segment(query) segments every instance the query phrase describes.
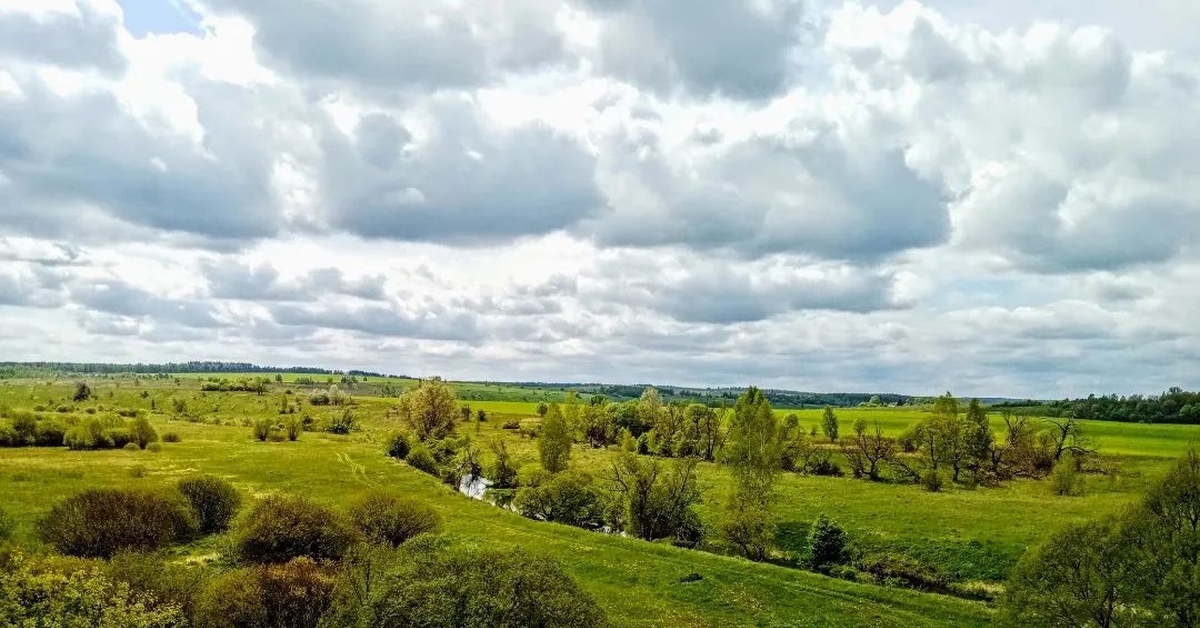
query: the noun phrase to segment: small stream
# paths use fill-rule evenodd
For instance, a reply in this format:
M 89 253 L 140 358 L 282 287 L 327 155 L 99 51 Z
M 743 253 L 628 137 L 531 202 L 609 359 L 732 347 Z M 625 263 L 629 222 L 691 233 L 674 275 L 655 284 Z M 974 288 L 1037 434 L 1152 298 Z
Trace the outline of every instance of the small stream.
M 520 513 L 513 507 L 512 502 L 515 491 L 511 489 L 491 489 L 493 482 L 480 476 L 474 475 L 465 475 L 459 480 L 458 491 L 469 498 L 487 502 L 497 507 Z M 614 534 L 624 537 L 628 535 L 624 532 L 613 532 L 607 525 L 599 528 L 580 528 L 604 534 Z

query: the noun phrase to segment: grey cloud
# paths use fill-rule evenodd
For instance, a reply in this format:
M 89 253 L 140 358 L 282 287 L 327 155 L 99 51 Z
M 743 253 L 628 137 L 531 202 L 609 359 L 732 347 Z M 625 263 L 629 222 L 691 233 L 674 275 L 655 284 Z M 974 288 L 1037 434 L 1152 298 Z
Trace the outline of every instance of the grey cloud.
M 908 165 L 904 146 L 883 135 L 872 138 L 849 136 L 823 121 L 799 119 L 808 128 L 792 137 L 755 137 L 727 146 L 721 151 L 693 160 L 686 169 L 675 165 L 674 155 L 665 153 L 650 139 L 619 137 L 611 139 L 602 166 L 611 211 L 583 224 L 582 230 L 607 245 L 653 246 L 678 243 L 706 249 L 730 249 L 750 258 L 786 252 L 843 260 L 878 260 L 909 249 L 929 247 L 945 242 L 949 234 L 949 219 L 942 185 L 921 176 Z M 649 153 L 637 172 L 621 171 L 627 161 Z
M 117 33 L 121 26 L 118 16 L 101 12 L 88 2 L 76 3 L 76 13 L 52 11 L 37 16 L 24 12 L 11 12 L 0 9 L 0 57 L 80 69 L 95 69 L 108 74 L 120 74 L 126 69 L 127 61 L 119 48 Z
M 158 296 L 136 287 L 117 280 L 84 281 L 79 280 L 70 290 L 70 300 L 83 307 L 104 313 L 127 317 L 143 317 L 155 322 L 193 328 L 215 328 L 226 325 L 216 317 L 212 306 L 199 301 L 184 299 L 177 300 Z
M 401 0 L 389 3 L 372 0 L 202 0 L 214 10 L 239 12 L 255 24 L 255 47 L 270 62 L 302 78 L 330 79 L 346 82 L 365 91 L 387 88 L 431 90 L 446 88 L 470 88 L 490 83 L 504 72 L 528 70 L 561 62 L 563 51 L 562 37 L 553 24 L 553 12 L 558 4 L 550 0 L 518 0 L 501 4 L 488 2 L 457 4 Z
M 310 307 L 282 304 L 271 308 L 272 319 L 281 325 L 336 329 L 359 332 L 369 335 L 414 338 L 430 340 L 473 341 L 478 340 L 480 336 L 476 317 L 466 312 L 448 310 L 438 306 L 427 307 L 415 312 L 402 310 L 390 305 L 369 305 L 358 307 L 339 305 L 319 307 Z
M 0 270 L 0 305 L 46 308 L 59 307 L 65 302 L 60 279 L 56 274 L 42 271 L 35 267 L 31 268 L 28 264 L 9 264 Z
M 315 269 L 293 280 L 284 280 L 277 269 L 268 263 L 254 266 L 227 259 L 202 261 L 201 271 L 209 285 L 209 292 L 214 298 L 254 301 L 315 301 L 331 295 L 342 295 L 353 296 L 367 300 L 384 300 L 385 276 L 378 274 L 348 279 L 340 269 L 334 268 Z
M 424 142 L 412 143 L 408 132 L 395 120 L 370 115 L 361 122 L 356 142 L 327 124 L 322 141 L 324 152 L 320 186 L 331 226 L 366 237 L 421 241 L 495 241 L 528 234 L 539 234 L 561 229 L 594 212 L 602 201 L 595 183 L 594 158 L 574 140 L 538 124 L 508 130 L 492 127 L 474 105 L 453 99 L 434 99 L 428 104 L 433 123 Z
M 131 116 L 112 93 L 96 89 L 61 97 L 37 79 L 21 80 L 22 96 L 0 96 L 0 222 L 16 232 L 77 241 L 106 240 L 114 223 L 129 225 L 127 233 L 138 228 L 181 233 L 221 240 L 261 237 L 274 233 L 279 228 L 270 189 L 271 159 L 258 143 L 264 138 L 253 128 L 254 96 L 249 90 L 199 81 L 190 85 L 206 134 L 203 146 L 193 145 L 192 140 L 167 130 L 152 130 Z
M 723 95 L 739 98 L 763 98 L 780 92 L 795 73 L 790 54 L 801 41 L 803 3 L 792 0 L 770 0 L 766 2 L 739 0 L 697 2 L 689 0 L 648 0 L 644 2 L 583 1 L 602 19 L 599 65 L 602 71 L 663 94 L 669 94 L 678 86 L 700 96 Z

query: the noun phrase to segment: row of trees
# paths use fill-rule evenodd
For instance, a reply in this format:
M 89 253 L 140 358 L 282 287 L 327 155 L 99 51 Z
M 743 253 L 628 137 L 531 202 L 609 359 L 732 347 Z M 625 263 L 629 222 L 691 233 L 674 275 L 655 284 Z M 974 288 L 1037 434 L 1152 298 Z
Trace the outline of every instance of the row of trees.
M 1176 386 L 1158 395 L 1102 396 L 1090 395 L 1086 398 L 1060 400 L 1047 402 L 1011 401 L 1001 403 L 996 406 L 1009 409 L 1015 412 L 1063 418 L 1149 423 L 1177 423 L 1200 424 L 1200 392 L 1188 392 Z

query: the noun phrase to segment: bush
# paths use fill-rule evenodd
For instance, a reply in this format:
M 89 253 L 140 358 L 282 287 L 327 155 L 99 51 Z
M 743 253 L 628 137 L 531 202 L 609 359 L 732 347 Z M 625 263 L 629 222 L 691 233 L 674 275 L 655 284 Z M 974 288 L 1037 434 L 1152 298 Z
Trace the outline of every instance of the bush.
M 540 486 L 520 488 L 517 492 L 512 506 L 521 514 L 530 518 L 546 521 L 552 521 L 585 528 L 598 528 L 603 525 L 605 511 L 604 494 L 595 484 L 589 474 L 580 471 L 568 470 L 547 478 Z
M 268 437 L 268 441 L 274 443 L 286 442 L 288 440 L 287 436 L 283 431 L 276 429 L 272 429 L 269 433 Z
M 64 554 L 83 557 L 110 557 L 123 550 L 150 551 L 163 548 L 174 542 L 186 541 L 198 532 L 197 517 L 181 494 L 139 489 L 94 488 L 83 491 L 57 504 L 36 526 L 40 538 Z
M 78 402 L 86 401 L 90 399 L 92 395 L 92 391 L 86 382 L 81 381 L 77 383 L 75 392 L 73 396 L 73 401 Z
M 286 435 L 288 441 L 297 441 L 302 431 L 302 422 L 293 417 L 288 419 L 284 424 Z
M 274 422 L 269 419 L 260 419 L 252 425 L 252 434 L 255 439 L 262 442 L 267 441 L 274 429 Z
M 846 544 L 847 536 L 844 530 L 826 515 L 821 513 L 810 530 L 809 541 L 811 552 L 810 564 L 815 569 L 822 570 L 834 565 L 838 565 L 847 561 Z
M 1054 466 L 1050 476 L 1050 482 L 1053 493 L 1059 496 L 1069 496 L 1079 494 L 1079 477 L 1076 459 L 1068 453 Z
M 422 537 L 404 545 L 390 572 L 363 599 L 347 595 L 330 625 L 419 626 L 430 628 L 449 628 L 463 626 L 484 626 L 503 628 L 566 626 L 574 628 L 600 628 L 608 625 L 605 615 L 589 594 L 581 588 L 552 560 L 517 550 L 487 550 L 468 548 L 447 548 L 434 537 Z
M 924 488 L 931 492 L 937 492 L 941 491 L 944 485 L 944 480 L 941 474 L 935 469 L 931 468 L 924 473 L 921 478 L 921 483 Z
M 229 481 L 210 475 L 181 479 L 176 486 L 187 500 L 197 515 L 199 530 L 202 534 L 209 534 L 227 530 L 241 505 L 241 497 L 238 491 Z
M 399 432 L 390 435 L 387 446 L 387 456 L 401 460 L 405 460 L 411 449 L 411 444 L 407 435 Z
M 0 626 L 135 628 L 184 628 L 187 624 L 184 614 L 177 605 L 160 603 L 149 594 L 131 587 L 128 583 L 109 578 L 93 565 L 77 565 L 68 566 L 39 562 L 18 555 L 0 571 Z
M 520 427 L 520 421 L 516 419 L 507 419 L 502 424 L 502 429 L 507 430 L 518 430 Z
M 347 409 L 337 418 L 332 421 L 326 429 L 328 433 L 343 435 L 349 435 L 355 428 L 355 420 L 351 411 Z
M 201 628 L 223 628 L 229 626 L 296 628 L 315 628 L 331 606 L 335 581 L 332 570 L 306 558 L 297 558 L 285 564 L 235 570 L 215 580 L 205 591 L 199 600 L 195 623 Z
M 129 469 L 129 474 L 131 478 L 140 479 L 145 477 L 148 473 L 147 469 L 144 465 L 135 465 Z
M 441 525 L 441 517 L 433 507 L 422 501 L 381 491 L 371 491 L 358 500 L 349 510 L 349 517 L 352 523 L 359 532 L 373 542 L 399 546 L 416 535 L 437 530 Z
M 435 476 L 439 475 L 438 464 L 429 450 L 424 444 L 418 444 L 410 451 L 405 459 L 408 464 L 414 468 L 424 472 Z
M 144 449 L 151 443 L 157 442 L 160 439 L 158 433 L 144 416 L 140 416 L 134 420 L 130 430 L 130 435 L 132 439 L 140 448 Z
M 152 442 L 147 445 L 146 450 L 152 453 L 158 453 L 162 451 L 162 446 L 160 442 Z
M 64 437 L 64 443 L 70 450 L 86 450 L 109 449 L 113 447 L 115 443 L 111 435 L 106 433 L 100 421 L 93 418 L 67 431 Z
M 46 447 L 57 447 L 64 445 L 64 439 L 67 428 L 57 421 L 49 420 L 43 420 L 38 423 L 35 433 L 33 445 L 37 446 Z
M 181 442 L 181 438 L 178 433 L 174 432 L 165 432 L 162 436 L 162 442 L 169 443 L 177 443 Z
M 123 428 L 112 428 L 104 431 L 104 433 L 110 443 L 107 447 L 123 449 L 127 445 L 132 443 L 137 446 L 129 429 Z
M 0 447 L 19 447 L 26 444 L 23 439 L 12 426 L 5 424 L 0 424 Z
M 244 561 L 263 563 L 282 563 L 303 556 L 319 560 L 335 560 L 341 557 L 354 540 L 354 534 L 339 515 L 325 507 L 300 497 L 270 496 L 258 502 L 234 532 L 234 542 L 238 553 Z
M 185 617 L 192 617 L 197 599 L 208 573 L 207 569 L 201 566 L 173 561 L 167 562 L 160 555 L 150 554 L 122 553 L 113 557 L 106 566 L 106 575 L 114 581 L 128 584 L 132 590 L 151 595 L 159 606 L 172 605 L 182 610 Z
M 941 591 L 946 589 L 947 581 L 932 569 L 907 556 L 891 553 L 869 555 L 860 562 L 860 569 L 872 576 L 876 583 L 891 586 L 896 586 L 927 591 Z
M 12 537 L 15 526 L 15 522 L 2 510 L 0 510 L 0 546 L 1 546 Z
M 126 451 L 140 452 L 141 450 L 136 443 L 131 442 L 127 443 L 121 448 Z

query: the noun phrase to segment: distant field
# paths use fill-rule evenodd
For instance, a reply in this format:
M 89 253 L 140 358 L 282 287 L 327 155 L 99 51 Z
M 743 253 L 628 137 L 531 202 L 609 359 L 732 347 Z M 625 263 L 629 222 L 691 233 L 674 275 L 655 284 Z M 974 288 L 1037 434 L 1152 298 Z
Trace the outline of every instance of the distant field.
M 428 499 L 444 512 L 451 534 L 464 543 L 522 546 L 554 556 L 592 592 L 622 626 L 969 626 L 987 624 L 991 611 L 982 603 L 897 589 L 856 584 L 786 568 L 529 521 L 514 514 L 459 495 L 429 477 L 382 455 L 382 437 L 398 426 L 388 411 L 396 401 L 355 392 L 354 414 L 363 429 L 348 437 L 306 432 L 299 443 L 254 443 L 245 424 L 262 416 L 277 416 L 284 399 L 319 419 L 334 416 L 343 409 L 306 405 L 308 391 L 294 390 L 294 376 L 263 394 L 200 391 L 197 379 L 215 374 L 193 374 L 175 379 L 94 379 L 95 398 L 81 405 L 70 402 L 71 382 L 0 381 L 0 409 L 36 408 L 68 418 L 90 407 L 101 413 L 121 408 L 144 410 L 159 430 L 179 432 L 183 442 L 165 444 L 162 452 L 70 452 L 63 449 L 0 449 L 0 504 L 17 518 L 19 539 L 33 540 L 33 523 L 57 500 L 90 485 L 167 483 L 186 473 L 208 472 L 226 476 L 253 495 L 281 491 L 301 493 L 332 504 L 343 504 L 366 486 L 391 486 Z M 1065 524 L 1116 511 L 1135 499 L 1171 458 L 1200 437 L 1200 426 L 1162 426 L 1087 422 L 1084 429 L 1121 472 L 1110 476 L 1088 476 L 1083 497 L 1053 497 L 1041 481 L 1016 481 L 1001 487 L 928 493 L 915 486 L 785 474 L 780 484 L 778 544 L 786 551 L 802 552 L 809 526 L 819 513 L 829 514 L 846 527 L 854 544 L 865 551 L 901 552 L 961 581 L 1000 582 L 1023 553 Z M 878 421 L 888 434 L 898 434 L 925 415 L 912 408 L 839 409 L 842 433 L 849 433 L 855 418 Z M 705 463 L 699 471 L 706 498 L 699 511 L 706 522 L 718 522 L 731 481 L 723 468 Z M 528 465 L 536 461 L 536 442 L 500 428 L 500 420 L 461 426 L 481 444 L 501 438 Z M 536 416 L 537 401 L 463 401 L 492 415 Z M 616 452 L 576 446 L 572 464 L 603 477 Z M 184 549 L 187 554 L 208 555 L 221 550 L 219 537 Z M 819 424 L 821 410 L 795 410 L 806 430 Z M 693 570 L 705 576 L 700 583 L 680 584 L 676 580 Z M 556 392 L 514 388 L 505 393 L 554 396 Z M 176 399 L 185 405 L 193 423 L 172 411 Z M 133 467 L 145 466 L 146 477 L 133 478 Z

